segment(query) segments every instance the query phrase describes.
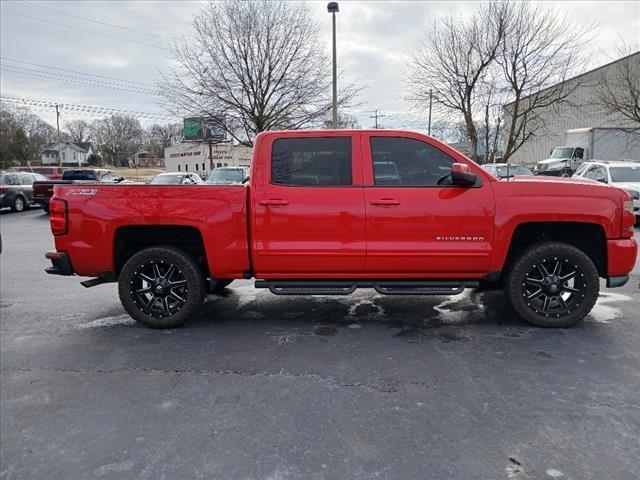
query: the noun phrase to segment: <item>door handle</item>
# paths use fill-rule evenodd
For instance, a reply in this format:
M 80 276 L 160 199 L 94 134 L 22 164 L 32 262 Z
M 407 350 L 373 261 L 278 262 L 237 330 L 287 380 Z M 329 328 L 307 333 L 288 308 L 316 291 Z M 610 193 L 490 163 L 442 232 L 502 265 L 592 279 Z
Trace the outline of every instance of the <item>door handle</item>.
M 285 206 L 289 204 L 289 202 L 285 200 L 281 199 L 271 199 L 267 200 L 262 200 L 258 203 L 262 206 Z
M 372 200 L 370 203 L 375 206 L 386 206 L 384 207 L 392 206 L 396 206 L 401 204 L 398 200 L 386 198 L 382 199 L 376 200 Z

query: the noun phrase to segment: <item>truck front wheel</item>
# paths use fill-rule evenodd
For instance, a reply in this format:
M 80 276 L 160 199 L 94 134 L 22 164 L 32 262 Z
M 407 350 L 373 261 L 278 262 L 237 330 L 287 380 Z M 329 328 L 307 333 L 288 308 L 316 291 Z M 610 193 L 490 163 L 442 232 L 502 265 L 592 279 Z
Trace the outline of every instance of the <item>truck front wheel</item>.
M 195 313 L 202 303 L 206 292 L 206 286 L 202 273 L 193 259 L 180 250 L 168 247 L 153 247 L 142 250 L 131 257 L 124 265 L 119 278 L 119 294 L 121 302 L 127 313 L 140 323 L 151 328 L 173 328 L 182 325 Z
M 599 278 L 597 270 L 591 259 L 582 251 L 568 244 L 557 242 L 544 242 L 532 246 L 522 253 L 510 270 L 506 278 L 505 293 L 517 314 L 531 324 L 542 327 L 569 327 L 581 322 L 594 306 L 599 294 Z

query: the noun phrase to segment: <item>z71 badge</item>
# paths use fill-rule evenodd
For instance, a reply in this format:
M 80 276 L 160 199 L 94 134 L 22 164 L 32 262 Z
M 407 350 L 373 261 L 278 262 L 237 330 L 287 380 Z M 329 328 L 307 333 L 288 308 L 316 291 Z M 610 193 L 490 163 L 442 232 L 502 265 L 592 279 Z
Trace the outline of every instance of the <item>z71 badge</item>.
M 94 195 L 97 193 L 97 189 L 93 188 L 73 188 L 68 190 L 68 195 L 82 195 L 89 196 Z

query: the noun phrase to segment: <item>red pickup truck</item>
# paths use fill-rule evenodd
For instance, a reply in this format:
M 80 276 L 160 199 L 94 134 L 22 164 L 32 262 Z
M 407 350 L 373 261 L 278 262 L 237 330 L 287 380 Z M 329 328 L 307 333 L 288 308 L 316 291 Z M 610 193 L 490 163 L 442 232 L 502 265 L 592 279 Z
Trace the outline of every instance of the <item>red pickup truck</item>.
M 234 279 L 256 278 L 255 286 L 279 294 L 348 294 L 362 286 L 389 295 L 448 295 L 481 285 L 502 287 L 517 315 L 537 326 L 566 327 L 581 321 L 593 307 L 599 294 L 600 276 L 610 288 L 626 284 L 638 253 L 633 234 L 634 216 L 630 194 L 618 188 L 592 182 L 550 177 L 516 177 L 500 181 L 464 156 L 435 139 L 413 132 L 384 130 L 265 131 L 255 139 L 250 184 L 177 186 L 159 185 L 56 185 L 50 207 L 50 222 L 57 250 L 46 254 L 53 264 L 47 273 L 96 277 L 82 283 L 86 286 L 117 280 L 120 299 L 126 311 L 142 324 L 156 328 L 177 327 L 195 313 L 208 291 L 220 290 Z

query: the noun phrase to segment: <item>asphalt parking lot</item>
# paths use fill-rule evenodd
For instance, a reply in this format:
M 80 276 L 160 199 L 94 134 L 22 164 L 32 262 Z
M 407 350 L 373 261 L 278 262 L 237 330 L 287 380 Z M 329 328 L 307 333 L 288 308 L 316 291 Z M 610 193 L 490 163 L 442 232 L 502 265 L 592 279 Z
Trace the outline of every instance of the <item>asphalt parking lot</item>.
M 640 316 L 639 265 L 627 286 L 603 292 L 592 315 L 580 327 L 564 330 L 535 329 L 510 315 L 500 293 L 469 291 L 456 297 L 384 297 L 366 289 L 351 297 L 278 297 L 252 288 L 252 281 L 236 281 L 220 296 L 210 296 L 197 318 L 178 330 L 156 331 L 137 326 L 121 309 L 114 283 L 84 290 L 78 279 L 46 276 L 44 252 L 53 247 L 47 216 L 38 209 L 19 214 L 0 212 L 3 251 L 0 259 L 1 479 L 396 479 L 638 479 L 640 465 Z

